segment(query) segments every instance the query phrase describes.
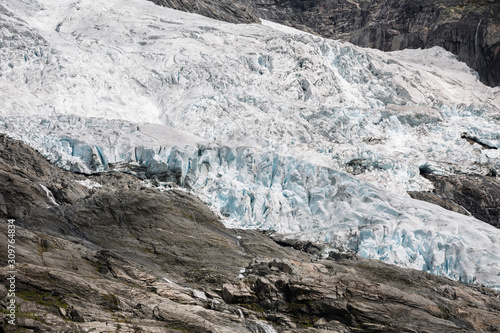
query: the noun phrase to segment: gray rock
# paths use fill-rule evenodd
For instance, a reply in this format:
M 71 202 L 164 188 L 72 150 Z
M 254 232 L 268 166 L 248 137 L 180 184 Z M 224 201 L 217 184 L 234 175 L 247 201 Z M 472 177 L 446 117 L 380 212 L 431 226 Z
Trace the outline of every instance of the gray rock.
M 100 189 L 73 188 L 75 181 L 89 178 L 55 168 L 30 148 L 17 141 L 0 136 L 0 168 L 3 172 L 0 191 L 9 210 L 2 218 L 15 218 L 18 271 L 16 277 L 17 325 L 12 330 L 47 332 L 177 332 L 181 331 L 229 333 L 270 331 L 272 326 L 284 332 L 475 332 L 500 329 L 500 293 L 486 288 L 466 285 L 419 271 L 404 269 L 349 254 L 332 254 L 328 260 L 319 260 L 320 245 L 288 240 L 282 246 L 262 232 L 226 229 L 209 208 L 193 196 L 174 188 L 166 193 L 147 187 L 137 177 L 116 173 L 92 176 L 92 180 L 102 184 Z M 43 182 L 78 195 L 49 207 L 36 185 Z M 0 243 L 7 244 L 7 225 L 0 223 Z M 5 305 L 7 300 L 6 288 L 0 288 L 0 304 Z M 0 267 L 0 279 L 5 280 L 9 273 L 7 267 Z M 0 251 L 0 261 L 7 262 L 6 251 Z M 244 276 L 237 277 L 245 266 Z M 9 327 L 4 320 L 0 327 Z
M 467 215 L 471 215 L 500 229 L 500 183 L 495 177 L 482 176 L 464 175 L 442 176 L 429 174 L 424 176 L 432 181 L 436 189 L 431 193 L 408 192 L 413 198 L 430 202 L 441 206 L 447 209 Z
M 188 12 L 195 13 L 212 18 L 233 23 L 260 23 L 260 21 L 257 14 L 252 7 L 251 1 L 247 0 L 240 0 L 236 1 L 228 0 L 149 0 L 156 4 L 167 7 Z

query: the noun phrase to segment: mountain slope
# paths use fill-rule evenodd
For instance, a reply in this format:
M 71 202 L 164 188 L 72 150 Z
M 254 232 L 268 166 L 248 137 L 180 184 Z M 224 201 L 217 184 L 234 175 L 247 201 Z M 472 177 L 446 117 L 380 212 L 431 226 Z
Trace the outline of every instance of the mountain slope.
M 500 164 L 498 149 L 485 149 L 500 146 L 498 112 L 500 89 L 483 86 L 468 67 L 442 48 L 385 53 L 325 39 L 267 22 L 262 25 L 235 25 L 159 7 L 149 2 L 133 0 L 101 3 L 86 1 L 9 2 L 2 10 L 1 85 L 1 131 L 29 143 L 57 165 L 79 172 L 124 171 L 165 184 L 170 181 L 197 192 L 203 200 L 223 214 L 225 226 L 270 229 L 302 239 L 319 241 L 377 259 L 450 277 L 468 283 L 477 283 L 499 288 L 499 230 L 473 218 L 464 216 L 409 198 L 407 190 L 431 190 L 433 184 L 420 173 L 497 175 Z
M 1 219 L 14 219 L 17 269 L 16 282 L 17 326 L 8 325 L 4 316 L 0 330 L 9 332 L 22 329 L 47 332 L 115 331 L 126 332 L 285 332 L 418 332 L 494 331 L 500 327 L 499 293 L 485 287 L 470 287 L 445 278 L 360 258 L 352 254 L 332 252 L 329 257 L 322 255 L 322 245 L 272 239 L 257 231 L 226 229 L 217 216 L 194 196 L 179 188 L 172 187 L 162 192 L 136 177 L 119 173 L 105 173 L 88 177 L 58 169 L 21 142 L 0 135 L 0 194 L 7 212 L 1 211 Z M 4 310 L 8 299 L 7 290 L 2 283 L 0 287 L 0 301 Z M 7 242 L 6 224 L 2 222 L 0 238 L 3 245 Z M 8 275 L 8 267 L 1 267 L 0 274 L 4 280 Z M 0 260 L 7 261 L 6 251 L 1 251 Z
M 232 23 L 259 23 L 260 21 L 256 11 L 252 10 L 252 2 L 248 0 L 233 1 L 231 0 L 220 0 L 216 1 L 212 0 L 150 0 L 155 3 L 155 4 L 192 13 L 196 13 L 204 16 Z

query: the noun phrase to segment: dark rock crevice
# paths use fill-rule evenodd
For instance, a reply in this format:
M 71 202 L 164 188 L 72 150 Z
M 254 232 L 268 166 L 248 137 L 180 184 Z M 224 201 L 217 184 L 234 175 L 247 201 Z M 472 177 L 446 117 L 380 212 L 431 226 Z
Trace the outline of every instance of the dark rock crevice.
M 482 147 L 484 149 L 498 149 L 498 148 L 487 144 L 480 141 L 477 137 L 470 135 L 469 135 L 466 133 L 462 133 L 461 136 L 461 138 L 465 139 L 467 141 L 472 144 L 476 143 Z

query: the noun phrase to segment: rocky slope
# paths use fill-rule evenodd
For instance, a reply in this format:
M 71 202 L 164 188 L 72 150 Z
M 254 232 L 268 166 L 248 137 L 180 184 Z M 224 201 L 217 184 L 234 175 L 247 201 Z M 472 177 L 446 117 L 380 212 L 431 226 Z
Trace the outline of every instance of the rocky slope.
M 329 38 L 345 40 L 360 46 L 375 48 L 385 51 L 391 51 L 409 48 L 429 48 L 435 46 L 440 46 L 457 55 L 459 59 L 477 71 L 482 81 L 491 86 L 500 86 L 500 2 L 493 0 L 471 0 L 467 1 L 451 0 L 388 1 L 344 0 L 322 0 L 318 1 L 308 0 L 255 0 L 251 2 L 242 0 L 217 2 L 181 0 L 154 0 L 155 3 L 172 8 L 198 13 L 206 16 L 231 22 L 249 23 L 258 21 L 258 17 L 273 21 Z
M 223 214 L 226 227 L 247 227 L 293 234 L 303 240 L 316 241 L 354 251 L 364 257 L 438 274 L 467 283 L 480 283 L 499 290 L 500 230 L 475 219 L 406 197 L 406 191 L 432 190 L 431 183 L 418 173 L 424 167 L 435 173 L 500 173 L 500 151 L 481 146 L 500 148 L 498 113 L 500 89 L 482 85 L 468 67 L 442 48 L 387 53 L 313 36 L 275 23 L 236 25 L 158 6 L 143 0 L 82 0 L 77 7 L 72 0 L 9 1 L 0 11 L 2 26 L 0 130 L 31 145 L 56 164 L 77 172 L 134 171 L 139 175 L 174 182 L 197 193 L 207 203 Z M 478 142 L 471 145 L 463 135 Z
M 500 229 L 500 183 L 497 179 L 493 177 L 459 175 L 451 176 L 427 175 L 425 176 L 434 183 L 434 190 L 431 192 L 408 192 L 414 198 L 437 204 L 447 209 L 467 215 L 471 215 Z
M 60 170 L 21 142 L 0 136 L 0 173 L 1 217 L 16 219 L 16 274 L 17 326 L 8 325 L 5 316 L 0 331 L 57 332 L 103 331 L 132 332 L 418 332 L 494 331 L 500 328 L 500 293 L 486 288 L 466 285 L 419 271 L 403 269 L 346 253 L 332 252 L 327 257 L 322 246 L 296 241 L 270 238 L 267 234 L 255 231 L 226 229 L 215 214 L 197 199 L 183 190 L 163 188 L 163 193 L 151 183 L 123 173 L 108 173 L 89 177 Z M 7 227 L 4 221 L 0 227 L 1 244 L 0 261 L 6 262 Z M 0 291 L 2 311 L 6 314 L 7 289 L 2 285 Z M 2 279 L 7 277 L 8 267 L 0 268 Z
M 239 0 L 237 1 L 229 0 L 155 0 L 149 0 L 158 5 L 198 14 L 223 21 L 234 23 L 256 23 L 260 22 L 257 12 L 252 8 L 251 0 Z

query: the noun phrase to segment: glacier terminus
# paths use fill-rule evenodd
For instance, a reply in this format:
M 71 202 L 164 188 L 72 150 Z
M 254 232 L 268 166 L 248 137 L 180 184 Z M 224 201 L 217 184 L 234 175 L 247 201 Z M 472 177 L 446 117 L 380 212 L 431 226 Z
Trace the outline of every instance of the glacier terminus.
M 409 197 L 407 191 L 432 191 L 433 183 L 421 176 L 421 170 L 440 175 L 461 174 L 498 175 L 500 165 L 500 88 L 485 87 L 478 79 L 477 74 L 442 48 L 382 52 L 322 38 L 264 20 L 262 24 L 236 25 L 160 7 L 148 1 L 130 0 L 89 1 L 47 0 L 5 1 L 0 6 L 1 37 L 0 44 L 0 131 L 29 144 L 61 168 L 84 173 L 123 171 L 142 177 L 147 185 L 174 183 L 190 191 L 217 210 L 228 227 L 272 230 L 294 238 L 327 243 L 330 249 L 354 252 L 362 256 L 500 290 L 500 230 L 471 216 L 462 215 Z M 495 150 L 463 139 L 464 134 Z

